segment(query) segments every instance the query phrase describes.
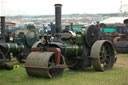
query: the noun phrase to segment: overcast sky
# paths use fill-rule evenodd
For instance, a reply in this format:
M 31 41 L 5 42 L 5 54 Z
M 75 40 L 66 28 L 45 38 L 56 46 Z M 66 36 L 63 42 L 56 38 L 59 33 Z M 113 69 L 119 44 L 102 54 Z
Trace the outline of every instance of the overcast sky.
M 119 10 L 120 6 L 120 2 L 121 0 L 0 0 L 0 15 L 6 15 L 4 16 L 9 15 L 41 15 L 54 14 L 54 5 L 55 3 L 59 3 L 63 4 L 62 11 L 63 14 L 67 14 L 80 13 L 80 14 L 87 13 L 94 13 L 92 14 L 101 13 L 117 13 Z M 128 4 L 128 0 L 122 0 L 123 3 L 124 4 Z

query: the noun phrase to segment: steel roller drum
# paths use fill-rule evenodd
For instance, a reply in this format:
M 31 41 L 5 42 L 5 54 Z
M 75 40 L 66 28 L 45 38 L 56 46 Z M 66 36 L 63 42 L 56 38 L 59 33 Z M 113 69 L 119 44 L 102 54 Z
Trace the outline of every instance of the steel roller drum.
M 117 53 L 128 53 L 128 41 L 126 40 L 121 40 L 123 41 L 118 41 L 115 45 L 115 46 Z
M 53 52 L 32 52 L 32 54 L 31 52 L 27 58 L 25 65 L 26 71 L 27 72 L 29 76 L 33 76 L 42 77 L 52 78 L 60 76 L 63 74 L 64 69 L 63 64 L 64 66 L 64 61 L 62 57 L 61 56 L 60 64 L 62 65 L 56 65 L 55 62 L 55 58 L 54 60 L 55 56 L 55 53 Z

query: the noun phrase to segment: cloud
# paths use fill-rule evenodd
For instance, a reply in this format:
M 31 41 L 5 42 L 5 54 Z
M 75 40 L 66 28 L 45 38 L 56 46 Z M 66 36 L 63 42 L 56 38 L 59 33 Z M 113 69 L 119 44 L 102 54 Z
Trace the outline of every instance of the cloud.
M 63 14 L 67 14 L 80 13 L 113 13 L 118 12 L 118 10 L 120 6 L 120 0 L 0 0 L 2 5 L 0 6 L 2 6 L 2 10 L 1 10 L 3 15 L 39 15 L 54 14 L 54 4 L 57 3 L 61 3 L 63 4 L 62 11 Z

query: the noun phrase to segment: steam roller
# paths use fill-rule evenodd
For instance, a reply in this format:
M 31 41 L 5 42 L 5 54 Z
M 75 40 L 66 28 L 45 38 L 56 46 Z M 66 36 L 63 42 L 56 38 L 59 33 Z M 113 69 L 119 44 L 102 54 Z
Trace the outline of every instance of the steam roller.
M 24 63 L 27 56 L 29 54 L 34 43 L 39 40 L 39 36 L 38 36 L 34 25 L 30 24 L 27 25 L 27 31 L 26 35 L 24 32 L 19 32 L 16 36 L 15 33 L 11 32 L 10 32 L 7 30 L 6 29 L 5 16 L 0 16 L 1 20 L 1 25 L 0 29 L 1 27 L 0 42 L 0 59 L 4 61 L 11 60 L 11 53 L 15 58 L 16 56 L 16 58 L 20 63 Z
M 55 25 L 56 27 L 54 36 L 51 35 L 51 36 L 44 35 L 45 43 L 36 43 L 35 46 L 32 47 L 31 52 L 28 56 L 26 60 L 25 67 L 26 71 L 29 76 L 34 76 L 41 77 L 54 78 L 62 75 L 65 68 L 69 68 L 69 70 L 78 70 L 94 66 L 93 67 L 95 71 L 104 71 L 112 69 L 113 66 L 116 60 L 115 55 L 115 51 L 111 42 L 107 40 L 99 40 L 99 33 L 95 25 L 91 25 L 86 28 L 82 28 L 86 30 L 85 31 L 79 32 L 73 32 L 73 30 L 61 31 L 61 4 L 56 4 L 55 7 L 55 20 L 56 24 Z

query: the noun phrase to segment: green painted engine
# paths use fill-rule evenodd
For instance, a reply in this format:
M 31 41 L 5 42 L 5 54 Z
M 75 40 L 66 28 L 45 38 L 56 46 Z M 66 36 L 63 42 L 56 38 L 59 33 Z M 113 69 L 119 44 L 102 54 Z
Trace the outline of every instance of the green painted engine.
M 30 52 L 31 50 L 31 48 L 35 42 L 39 40 L 39 38 L 36 32 L 34 31 L 28 31 L 30 32 L 26 33 L 26 35 L 22 32 L 19 33 L 17 37 L 14 38 L 13 42 L 17 44 L 19 46 L 23 45 L 22 46 L 22 49 L 20 49 L 20 52 L 17 53 L 16 51 L 14 52 L 13 53 L 14 57 L 15 55 L 17 59 L 19 62 L 24 62 L 24 58 L 25 60 L 27 56 Z M 19 49 L 19 47 L 17 48 Z
M 17 36 L 13 36 L 10 34 L 9 36 L 9 34 L 6 36 L 5 37 L 2 41 L 1 39 L 2 42 L 0 42 L 0 55 L 3 55 L 1 56 L 0 57 L 1 60 L 2 58 L 5 62 L 8 58 L 9 60 L 11 59 L 11 55 L 9 54 L 13 54 L 13 56 L 15 56 L 19 62 L 22 62 L 20 63 L 24 62 L 24 61 L 29 53 L 30 53 L 31 49 L 31 48 L 35 42 L 39 40 L 39 38 L 37 34 L 33 28 L 36 28 L 32 25 L 28 25 L 29 30 L 26 34 L 23 32 L 19 32 Z M 33 29 L 30 29 L 31 28 Z
M 67 67 L 71 70 L 78 70 L 93 66 L 93 68 L 97 71 L 104 71 L 112 69 L 113 66 L 116 60 L 113 46 L 111 42 L 107 40 L 99 40 L 99 33 L 95 25 L 91 25 L 86 28 L 85 29 L 83 32 L 74 32 L 70 30 L 67 30 L 62 32 L 61 29 L 61 4 L 56 4 L 55 7 L 56 19 L 55 17 L 56 23 L 56 33 L 53 35 L 44 35 L 45 42 L 41 43 L 39 43 L 31 49 L 31 53 L 28 56 L 26 60 L 25 66 L 27 74 L 31 76 L 46 77 L 50 78 L 54 78 L 62 75 L 65 68 Z

